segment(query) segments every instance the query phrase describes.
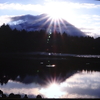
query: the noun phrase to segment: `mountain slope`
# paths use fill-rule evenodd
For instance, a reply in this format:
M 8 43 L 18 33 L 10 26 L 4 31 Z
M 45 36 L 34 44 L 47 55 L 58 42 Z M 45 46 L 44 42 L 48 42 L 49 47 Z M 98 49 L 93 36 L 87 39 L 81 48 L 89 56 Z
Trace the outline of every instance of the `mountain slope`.
M 75 36 L 86 36 L 85 33 L 84 33 L 74 26 L 65 20 L 63 19 L 58 20 L 54 20 L 47 15 L 46 14 L 43 14 L 35 16 L 31 15 L 26 15 L 11 17 L 11 22 L 8 23 L 12 29 L 16 28 L 16 29 L 20 30 L 24 29 L 28 31 L 32 31 L 41 30 L 41 29 L 43 30 L 47 30 L 47 32 L 52 31 L 56 31 L 62 33 L 64 32 L 68 34 L 68 35 Z

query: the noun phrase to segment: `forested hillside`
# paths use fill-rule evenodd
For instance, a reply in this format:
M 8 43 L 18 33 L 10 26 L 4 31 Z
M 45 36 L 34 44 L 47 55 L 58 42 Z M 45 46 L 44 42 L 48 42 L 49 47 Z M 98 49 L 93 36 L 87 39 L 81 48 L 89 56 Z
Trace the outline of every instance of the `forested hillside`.
M 37 31 L 32 31 L 28 32 L 24 30 L 20 31 L 16 30 L 17 29 L 12 30 L 9 26 L 10 25 L 2 25 L 0 28 L 0 52 L 31 52 L 48 52 L 67 53 L 84 54 L 100 54 L 100 37 L 95 39 L 92 37 L 87 36 L 87 37 L 70 36 L 65 33 L 62 34 L 55 32 L 51 34 L 50 34 L 43 30 Z

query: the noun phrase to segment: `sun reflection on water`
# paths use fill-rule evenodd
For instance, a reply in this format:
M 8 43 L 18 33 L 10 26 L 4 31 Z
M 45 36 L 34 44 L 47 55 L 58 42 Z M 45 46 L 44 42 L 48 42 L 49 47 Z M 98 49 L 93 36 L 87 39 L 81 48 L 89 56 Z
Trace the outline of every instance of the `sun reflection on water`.
M 42 88 L 40 91 L 40 93 L 44 94 L 46 97 L 51 98 L 58 98 L 64 94 L 64 92 L 62 92 L 60 86 L 56 83 L 52 83 L 48 85 L 47 88 Z
M 48 84 L 45 88 L 41 88 L 40 93 L 44 95 L 45 97 L 50 98 L 58 98 L 65 94 L 66 93 L 61 90 L 61 85 L 59 83 L 55 82 L 52 82 Z

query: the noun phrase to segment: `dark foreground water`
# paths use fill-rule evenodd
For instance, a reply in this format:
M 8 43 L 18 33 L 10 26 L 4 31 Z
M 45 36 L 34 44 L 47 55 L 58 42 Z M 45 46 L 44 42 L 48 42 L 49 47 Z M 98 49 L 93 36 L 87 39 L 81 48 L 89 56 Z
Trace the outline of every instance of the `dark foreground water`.
M 23 97 L 26 93 L 28 97 L 29 98 L 34 98 L 37 96 L 35 95 L 41 94 L 43 98 L 100 98 L 100 55 L 83 55 L 63 54 L 50 54 L 52 53 L 44 54 L 42 57 L 40 54 L 36 55 L 29 53 L 31 54 L 1 54 L 0 63 L 0 72 L 1 70 L 0 77 L 0 81 L 1 83 L 0 88 L 3 92 L 5 94 L 8 96 L 10 93 L 19 94 Z

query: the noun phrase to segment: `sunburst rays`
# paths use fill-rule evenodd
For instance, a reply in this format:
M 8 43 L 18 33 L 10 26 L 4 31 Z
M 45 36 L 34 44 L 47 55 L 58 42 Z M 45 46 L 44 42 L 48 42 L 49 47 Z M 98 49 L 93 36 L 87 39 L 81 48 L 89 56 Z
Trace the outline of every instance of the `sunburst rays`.
M 47 83 L 44 87 L 45 88 L 41 88 L 39 92 L 45 96 L 45 97 L 50 98 L 58 98 L 63 95 L 65 94 L 61 89 L 61 84 L 60 86 L 61 79 L 60 81 L 61 78 L 60 77 L 56 78 L 55 76 L 54 78 L 50 77 L 52 78 L 47 78 L 46 84 Z
M 36 25 L 36 30 L 35 28 L 36 32 L 38 30 L 45 30 L 45 31 L 47 34 L 47 42 L 46 40 L 47 44 L 46 43 L 47 46 L 45 50 L 47 52 L 51 52 L 49 51 L 56 52 L 57 52 L 58 48 L 57 40 L 57 36 L 58 38 L 60 34 L 58 33 L 62 33 L 61 34 L 65 31 L 63 30 L 64 28 L 67 29 L 66 21 L 64 19 L 60 18 L 57 19 L 53 18 L 47 14 L 44 14 L 37 16 L 36 19 L 35 18 L 33 22 L 30 22 L 34 25 L 32 26 Z M 54 39 L 53 40 L 53 41 L 50 40 Z M 62 39 L 61 41 L 63 41 Z
M 53 18 L 47 14 L 46 14 L 40 18 L 36 19 L 34 22 L 32 22 L 32 24 L 38 24 L 38 23 L 42 23 L 41 26 L 38 27 L 38 29 L 43 29 L 44 28 L 48 34 L 50 31 L 52 31 L 52 33 L 54 32 L 55 33 L 56 30 L 57 32 L 63 33 L 63 31 L 61 27 L 66 27 L 67 28 L 67 27 L 64 22 L 62 18 L 58 18 L 57 20 L 56 18 Z M 43 22 L 43 23 L 42 22 Z

